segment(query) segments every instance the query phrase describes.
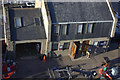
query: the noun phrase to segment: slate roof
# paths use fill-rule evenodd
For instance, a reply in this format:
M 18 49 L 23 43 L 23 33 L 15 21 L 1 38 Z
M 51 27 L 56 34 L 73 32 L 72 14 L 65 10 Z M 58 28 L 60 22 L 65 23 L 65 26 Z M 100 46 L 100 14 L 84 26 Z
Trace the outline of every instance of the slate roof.
M 108 7 L 107 2 L 48 2 L 47 5 L 48 3 L 48 7 L 52 21 L 53 23 L 62 22 L 74 22 L 89 21 L 97 21 L 108 20 L 112 20 L 112 16 Z
M 119 2 L 111 2 L 113 10 L 117 12 L 118 12 L 119 7 L 117 6 L 119 6 Z
M 22 40 L 31 40 L 42 39 L 46 39 L 46 35 L 45 30 L 42 19 L 41 9 L 29 8 L 11 8 L 13 9 L 9 9 L 9 14 L 10 24 L 11 36 L 11 40 L 21 41 Z M 15 28 L 14 25 L 14 18 L 16 17 L 22 17 L 23 19 L 23 23 L 25 25 L 19 28 Z M 39 26 L 35 26 L 34 18 L 36 17 L 40 18 L 40 21 L 41 25 Z

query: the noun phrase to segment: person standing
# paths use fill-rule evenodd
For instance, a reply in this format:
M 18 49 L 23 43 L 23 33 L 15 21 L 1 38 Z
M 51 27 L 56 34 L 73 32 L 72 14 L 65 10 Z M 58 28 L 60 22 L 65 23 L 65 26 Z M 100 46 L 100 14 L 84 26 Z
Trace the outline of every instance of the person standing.
M 87 58 L 90 58 L 90 52 L 88 51 L 86 51 L 86 54 Z
M 89 48 L 87 48 L 86 54 L 88 59 L 89 57 L 90 59 L 90 53 L 91 49 Z
M 40 44 L 37 44 L 37 54 L 40 54 Z

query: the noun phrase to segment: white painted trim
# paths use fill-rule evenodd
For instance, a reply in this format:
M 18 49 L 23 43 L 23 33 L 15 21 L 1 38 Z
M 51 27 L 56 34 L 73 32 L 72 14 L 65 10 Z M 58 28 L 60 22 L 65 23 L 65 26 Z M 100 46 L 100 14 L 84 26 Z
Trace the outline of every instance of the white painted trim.
M 37 42 L 42 42 L 47 39 L 41 39 L 39 40 L 27 40 L 19 41 L 15 41 L 16 44 L 28 43 Z
M 6 33 L 6 20 L 5 9 L 4 4 L 4 0 L 2 0 L 2 5 L 3 11 L 3 15 L 4 27 L 4 33 L 5 39 L 5 43 L 7 43 L 7 38 Z M 9 44 L 7 44 L 7 45 L 8 45 Z
M 109 40 L 109 38 L 107 37 L 101 37 L 99 38 L 93 38 L 81 39 L 69 40 L 65 40 L 57 42 L 52 42 L 54 43 L 58 43 L 63 42 L 61 43 L 67 42 L 69 42 L 76 41 L 74 42 L 78 41 L 82 41 L 91 40 L 89 41 L 93 40 L 98 41 L 102 41 Z
M 51 24 L 70 24 L 83 23 L 95 23 L 108 22 L 113 22 L 113 20 L 107 20 L 103 21 L 89 21 L 77 22 L 65 22 L 53 23 Z
M 114 37 L 114 34 L 113 33 L 115 28 L 114 28 L 117 23 L 115 22 L 117 22 L 116 19 L 116 18 L 110 5 L 110 1 L 108 0 L 106 0 L 107 3 L 110 11 L 113 19 L 113 23 L 111 32 L 110 37 Z
M 4 38 L 1 38 L 0 41 L 5 40 Z

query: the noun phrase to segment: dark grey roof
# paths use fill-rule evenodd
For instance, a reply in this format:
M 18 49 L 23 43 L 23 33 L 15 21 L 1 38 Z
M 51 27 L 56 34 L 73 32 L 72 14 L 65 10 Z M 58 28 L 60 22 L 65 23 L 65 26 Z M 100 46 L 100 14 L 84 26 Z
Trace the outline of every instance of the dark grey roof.
M 5 35 L 4 37 L 4 26 L 0 24 L 0 39 L 4 39 Z M 0 19 L 0 21 L 1 21 L 1 20 Z
M 2 37 L 2 26 L 0 24 L 0 40 Z
M 48 6 L 50 13 L 51 18 L 53 23 L 62 22 L 74 22 L 89 21 L 97 21 L 108 20 L 112 20 L 112 16 L 108 7 L 107 3 L 105 2 L 48 2 Z
M 18 8 L 14 8 L 16 9 L 9 9 L 9 15 L 10 23 L 11 37 L 12 40 L 20 41 L 23 40 L 31 40 L 42 39 L 46 39 L 46 35 L 45 30 L 42 19 L 41 10 L 42 9 L 28 8 L 20 8 L 22 9 Z M 19 28 L 15 28 L 14 25 L 14 18 L 16 17 L 22 17 L 23 19 L 23 26 Z M 39 26 L 35 26 L 34 19 L 36 17 L 40 18 L 40 21 L 41 25 Z
M 120 2 L 119 0 L 118 7 L 118 13 L 120 17 Z
M 118 6 L 119 2 L 111 2 L 113 10 L 117 12 L 118 12 Z

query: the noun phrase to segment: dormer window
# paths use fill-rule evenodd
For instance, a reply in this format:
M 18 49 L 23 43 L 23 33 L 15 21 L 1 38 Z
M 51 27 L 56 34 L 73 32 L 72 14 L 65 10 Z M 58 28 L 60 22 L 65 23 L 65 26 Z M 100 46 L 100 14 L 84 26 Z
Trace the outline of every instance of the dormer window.
M 92 32 L 93 28 L 93 23 L 90 23 L 86 24 L 86 33 L 92 33 L 93 31 Z
M 61 25 L 61 33 L 62 35 L 66 35 L 67 33 L 67 25 L 63 24 L 65 25 Z
M 35 26 L 40 26 L 40 18 L 38 17 L 39 18 L 35 18 Z
M 83 24 L 77 24 L 77 34 L 81 34 L 83 29 Z
M 15 26 L 16 28 L 21 27 L 22 27 L 22 21 L 21 17 L 15 17 Z
M 60 24 L 59 26 L 59 24 L 57 25 L 53 25 L 53 30 L 54 34 L 59 35 Z

